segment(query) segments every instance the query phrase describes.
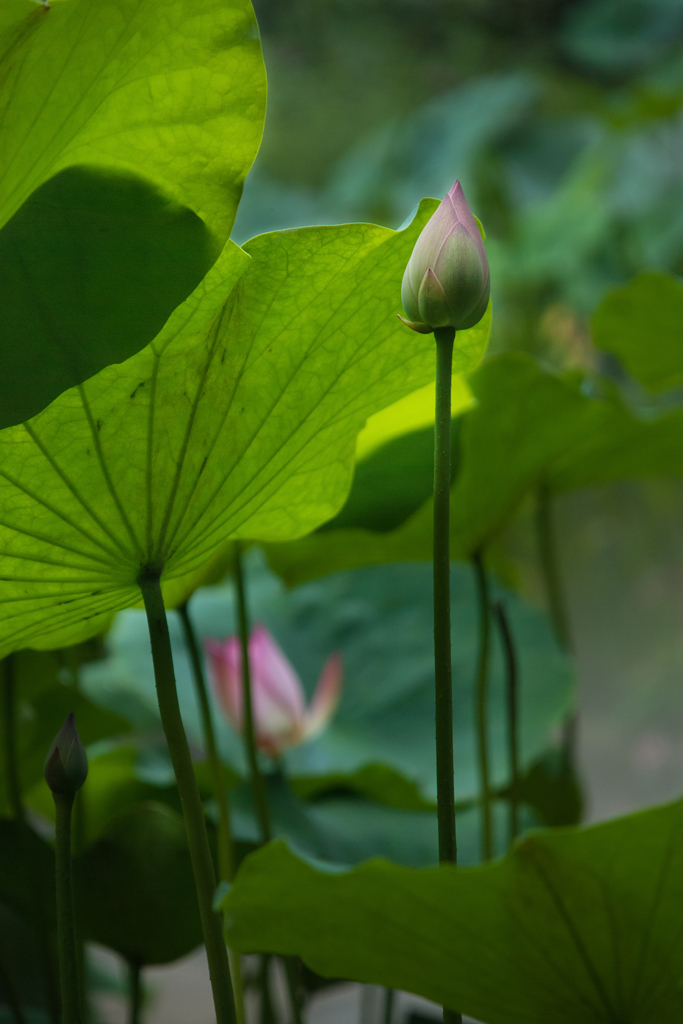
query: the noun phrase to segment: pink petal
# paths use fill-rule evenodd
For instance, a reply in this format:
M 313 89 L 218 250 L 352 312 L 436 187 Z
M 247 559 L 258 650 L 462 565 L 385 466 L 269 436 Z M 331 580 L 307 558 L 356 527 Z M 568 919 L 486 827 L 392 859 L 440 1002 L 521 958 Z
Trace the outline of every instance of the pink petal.
M 341 654 L 335 653 L 328 658 L 323 668 L 310 704 L 306 712 L 304 734 L 305 738 L 309 738 L 318 734 L 325 728 L 335 711 L 340 699 L 343 679 L 343 666 Z
M 216 692 L 222 707 L 230 724 L 240 733 L 243 727 L 242 661 L 240 643 L 235 635 L 222 642 L 211 639 L 206 641 L 205 645 L 212 671 Z

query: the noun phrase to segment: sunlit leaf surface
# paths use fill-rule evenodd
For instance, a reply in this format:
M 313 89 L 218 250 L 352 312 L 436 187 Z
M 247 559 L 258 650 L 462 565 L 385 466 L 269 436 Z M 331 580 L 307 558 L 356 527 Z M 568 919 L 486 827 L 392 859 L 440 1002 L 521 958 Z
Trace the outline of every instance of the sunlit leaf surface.
M 109 367 L 83 385 L 64 394 L 27 424 L 0 434 L 0 599 L 3 609 L 0 644 L 4 651 L 27 645 L 57 647 L 98 631 L 109 612 L 139 601 L 136 581 L 143 566 L 158 568 L 171 581 L 193 572 L 230 536 L 281 540 L 306 533 L 339 510 L 349 485 L 356 437 L 368 416 L 427 383 L 434 375 L 433 339 L 411 333 L 396 320 L 402 272 L 421 227 L 435 207 L 426 200 L 413 224 L 401 233 L 367 224 L 316 228 L 260 236 L 245 247 L 251 258 L 231 243 L 193 295 L 175 312 L 154 342 L 122 365 Z M 475 366 L 487 341 L 488 323 L 459 334 L 454 369 L 459 373 Z
M 83 164 L 139 174 L 157 185 L 164 193 L 199 214 L 223 243 L 231 231 L 243 182 L 260 142 L 265 101 L 265 76 L 256 21 L 250 0 L 110 0 L 104 4 L 86 0 L 70 0 L 45 7 L 25 0 L 0 0 L 0 57 L 3 69 L 0 89 L 0 224 L 4 224 L 38 186 L 64 168 Z

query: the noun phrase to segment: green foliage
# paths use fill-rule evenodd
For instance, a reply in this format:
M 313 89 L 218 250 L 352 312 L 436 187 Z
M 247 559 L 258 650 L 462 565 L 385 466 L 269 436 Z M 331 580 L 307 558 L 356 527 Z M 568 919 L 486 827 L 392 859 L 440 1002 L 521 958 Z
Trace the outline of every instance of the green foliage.
M 58 173 L 34 192 L 0 232 L 0 266 L 4 328 L 13 345 L 3 347 L 0 377 L 2 382 L 0 428 L 17 424 L 36 414 L 62 392 L 88 379 L 108 364 L 121 362 L 140 350 L 159 332 L 170 313 L 195 289 L 220 251 L 203 222 L 189 208 L 178 206 L 142 179 L 93 168 L 71 167 Z
M 49 7 L 33 6 L 21 0 L 2 0 L 0 7 L 0 52 L 3 62 L 0 110 L 3 144 L 0 159 L 0 224 L 4 224 L 37 188 L 65 168 L 85 165 L 142 176 L 167 195 L 202 218 L 221 244 L 229 236 L 244 180 L 260 142 L 265 102 L 265 77 L 257 28 L 250 0 L 152 0 L 140 5 L 131 0 L 112 0 L 105 4 L 74 0 Z
M 223 905 L 228 911 L 228 937 L 240 950 L 296 954 L 323 976 L 342 977 L 409 990 L 494 1024 L 565 1024 L 627 1021 L 675 1023 L 683 1011 L 680 959 L 681 838 L 683 804 L 678 803 L 590 828 L 561 830 L 527 837 L 499 862 L 481 868 L 409 870 L 377 860 L 344 873 L 321 870 L 298 859 L 279 841 L 248 858 Z
M 326 658 L 335 650 L 343 655 L 344 683 L 340 705 L 329 727 L 319 736 L 282 754 L 283 768 L 299 792 L 312 796 L 340 784 L 390 805 L 417 810 L 433 804 L 436 792 L 433 740 L 434 709 L 431 592 L 431 569 L 425 565 L 389 565 L 342 573 L 287 591 L 253 552 L 248 573 L 250 615 L 267 626 L 294 665 L 310 695 Z M 570 709 L 573 701 L 571 668 L 556 644 L 545 616 L 502 587 L 495 586 L 495 596 L 505 600 L 520 658 L 520 750 L 523 769 L 531 765 L 547 748 L 550 734 Z M 475 757 L 474 683 L 478 641 L 477 614 L 473 577 L 468 567 L 453 567 L 453 661 L 455 720 L 456 799 L 470 801 L 479 791 Z M 110 639 L 111 658 L 84 671 L 84 689 L 91 699 L 115 710 L 127 707 L 121 694 L 132 694 L 152 714 L 157 704 L 144 614 L 130 610 L 120 617 Z M 502 651 L 496 635 L 492 647 L 489 714 L 494 785 L 503 787 L 509 780 Z M 199 638 L 220 638 L 237 632 L 232 587 L 198 591 L 190 607 Z M 180 701 L 188 731 L 199 743 L 201 739 L 190 668 L 178 623 L 170 622 Z M 241 742 L 222 721 L 220 706 L 215 707 L 221 748 L 233 766 L 243 771 Z
M 54 648 L 102 630 L 110 612 L 140 600 L 136 582 L 142 565 L 161 568 L 169 581 L 195 571 L 229 535 L 283 539 L 309 530 L 336 512 L 348 487 L 355 439 L 367 416 L 427 382 L 433 374 L 432 339 L 414 340 L 396 319 L 402 267 L 433 204 L 426 201 L 416 221 L 402 233 L 362 224 L 262 236 L 247 247 L 251 259 L 231 243 L 189 300 L 176 310 L 156 340 L 139 354 L 61 396 L 30 423 L 0 434 L 0 498 L 6 510 L 0 534 L 3 601 L 14 603 L 0 627 L 0 643 L 6 651 L 28 644 Z M 487 321 L 460 335 L 455 369 L 464 370 L 476 365 L 487 339 Z
M 167 963 L 188 953 L 202 941 L 202 932 L 187 841 L 182 818 L 168 806 L 154 801 L 135 805 L 114 819 L 104 834 L 82 855 L 77 864 L 77 879 L 83 895 L 83 914 L 88 936 L 141 965 Z
M 126 718 L 96 705 L 72 686 L 65 685 L 57 680 L 57 663 L 53 655 L 43 655 L 36 652 L 22 652 L 16 656 L 17 664 L 15 687 L 15 735 L 18 763 L 19 787 L 22 792 L 28 790 L 36 783 L 43 780 L 43 765 L 48 748 L 69 713 L 73 712 L 82 741 L 86 746 L 100 740 L 129 732 L 131 727 Z M 7 808 L 8 799 L 5 758 L 0 764 L 0 795 L 3 811 Z
M 4 329 L 13 342 L 0 355 L 0 428 L 15 425 L 32 417 L 68 388 L 77 386 L 109 364 L 122 362 L 152 341 L 170 314 L 197 286 L 215 260 L 232 226 L 244 179 L 259 145 L 265 105 L 265 77 L 253 12 L 247 0 L 151 3 L 141 8 L 128 0 L 96 5 L 84 0 L 42 7 L 19 0 L 2 0 L 0 7 L 0 53 L 4 69 L 0 85 L 0 273 Z M 216 104 L 216 90 L 230 101 Z
M 682 413 L 676 409 L 658 417 L 642 416 L 630 410 L 610 386 L 604 399 L 590 398 L 575 375 L 562 377 L 543 370 L 536 361 L 519 353 L 490 358 L 468 379 L 477 404 L 454 422 L 454 480 L 451 493 L 451 553 L 454 558 L 466 559 L 497 536 L 529 493 L 542 482 L 553 494 L 617 480 L 658 475 L 683 476 L 683 451 L 680 444 Z M 430 560 L 432 544 L 432 502 L 426 495 L 432 448 L 428 431 L 417 431 L 392 440 L 358 465 L 352 488 L 343 511 L 313 534 L 288 544 L 265 545 L 269 563 L 291 585 L 350 567 L 403 560 Z M 396 473 L 397 465 L 406 465 L 406 472 Z
M 672 276 L 661 272 L 649 271 L 640 274 L 623 287 L 611 292 L 602 302 L 593 317 L 594 340 L 599 347 L 618 356 L 628 372 L 647 388 L 656 392 L 681 386 L 683 382 L 683 356 L 681 352 L 680 327 L 683 316 L 683 285 Z

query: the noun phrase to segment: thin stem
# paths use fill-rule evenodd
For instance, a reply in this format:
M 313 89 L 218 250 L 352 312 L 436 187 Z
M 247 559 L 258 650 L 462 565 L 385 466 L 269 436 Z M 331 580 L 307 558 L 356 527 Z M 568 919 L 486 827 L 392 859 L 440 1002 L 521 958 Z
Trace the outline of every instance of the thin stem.
M 537 486 L 536 527 L 539 556 L 551 621 L 558 642 L 565 651 L 571 652 L 573 645 L 559 567 L 552 513 L 552 495 L 547 485 L 542 482 Z
M 227 781 L 223 764 L 218 756 L 211 708 L 208 695 L 202 660 L 197 639 L 189 614 L 187 602 L 178 608 L 184 633 L 185 640 L 192 666 L 195 690 L 200 710 L 204 743 L 212 784 L 213 795 L 218 808 L 218 855 L 219 873 L 221 880 L 231 881 L 234 873 L 234 857 L 227 794 Z
M 451 384 L 454 329 L 447 327 L 434 331 L 437 350 L 434 459 L 434 514 L 433 547 L 434 617 L 435 706 L 438 839 L 440 863 L 457 863 L 454 778 L 450 591 L 450 496 L 451 474 Z M 443 1007 L 443 1024 L 462 1024 L 462 1014 Z
M 494 606 L 497 622 L 503 645 L 505 665 L 507 724 L 510 776 L 510 798 L 509 841 L 511 845 L 519 834 L 519 784 L 520 780 L 519 763 L 519 719 L 518 714 L 519 704 L 518 683 L 519 679 L 518 664 L 513 637 L 508 617 L 503 602 L 498 600 Z
M 179 707 L 168 627 L 158 571 L 142 569 L 138 581 L 145 606 L 148 622 L 160 714 L 172 761 L 185 823 L 210 974 L 217 1024 L 234 1024 L 235 1012 L 227 951 L 222 935 L 221 916 L 211 908 L 216 885 L 215 874 L 210 851 L 203 810 Z
M 254 722 L 249 651 L 248 645 L 249 633 L 249 622 L 247 609 L 240 541 L 234 541 L 234 573 L 236 586 L 238 622 L 241 646 L 244 716 L 244 737 L 245 749 L 249 766 L 253 802 L 260 827 L 262 843 L 268 842 L 271 837 L 270 817 L 263 777 L 259 765 Z
M 457 863 L 454 779 L 450 598 L 450 536 L 451 388 L 452 356 L 455 331 L 450 328 L 441 328 L 435 332 L 437 356 L 434 461 L 434 527 L 433 550 L 434 600 L 434 645 L 436 713 L 436 752 L 439 860 L 443 863 Z
M 79 975 L 73 899 L 71 848 L 71 833 L 72 811 L 74 800 L 73 795 L 53 794 L 56 812 L 56 831 L 55 846 L 57 923 L 62 1011 L 63 1024 L 83 1024 L 82 1006 L 80 995 Z
M 270 816 L 264 780 L 259 767 L 253 712 L 250 663 L 248 642 L 249 634 L 249 621 L 246 598 L 246 593 L 240 541 L 236 540 L 234 544 L 234 571 L 237 599 L 238 624 L 241 647 L 244 715 L 244 739 L 249 767 L 253 801 L 260 827 L 262 844 L 268 842 L 272 835 Z M 297 957 L 282 957 L 293 1016 L 294 1024 L 301 1024 L 301 1010 L 295 978 L 298 967 Z M 268 973 L 266 964 L 262 977 L 262 985 L 268 986 Z M 262 993 L 262 1000 L 266 1001 L 266 994 Z
M 4 748 L 5 752 L 5 774 L 7 782 L 8 798 L 12 816 L 18 820 L 24 820 L 25 815 L 21 795 L 21 789 L 18 770 L 18 763 L 16 741 L 16 706 L 15 697 L 16 657 L 11 654 L 4 659 L 3 666 L 2 693 L 2 711 Z
M 4 992 L 4 997 L 6 1001 L 6 1008 L 10 1010 L 16 1024 L 27 1024 L 26 1018 L 24 1014 L 19 996 L 14 986 L 12 979 L 0 959 L 0 984 Z
M 296 957 L 288 956 L 282 958 L 285 972 L 292 1016 L 293 1024 L 302 1024 L 301 1004 L 300 993 L 300 980 L 299 975 L 300 967 L 300 963 Z
M 548 485 L 541 481 L 537 488 L 536 527 L 539 555 L 550 616 L 556 638 L 561 648 L 568 654 L 573 654 L 574 647 L 561 577 L 552 512 L 552 495 Z M 571 712 L 565 719 L 562 738 L 562 751 L 565 763 L 571 767 L 575 762 L 577 735 L 577 715 Z
M 225 770 L 217 751 L 212 713 L 198 640 L 189 614 L 188 603 L 184 602 L 178 609 L 192 666 L 195 689 L 200 711 L 205 749 L 211 777 L 213 794 L 218 810 L 218 867 L 220 880 L 229 882 L 233 880 L 235 861 L 227 793 L 227 782 Z M 244 1024 L 244 990 L 240 955 L 230 949 L 228 954 L 234 990 L 237 1024 Z
M 260 1004 L 260 1024 L 276 1024 L 276 1017 L 273 1006 L 269 982 L 271 956 L 268 953 L 261 956 L 258 982 L 259 980 Z
M 140 1024 L 141 1019 L 142 999 L 143 995 L 142 988 L 142 980 L 141 965 L 135 961 L 128 961 L 128 991 L 129 1013 L 129 1024 Z
M 481 799 L 482 831 L 482 850 L 483 860 L 488 861 L 493 857 L 492 792 L 490 778 L 488 726 L 488 687 L 490 636 L 490 602 L 488 580 L 481 551 L 477 551 L 472 558 L 475 574 L 479 611 L 479 650 L 476 681 L 476 712 L 477 746 Z
M 385 988 L 384 993 L 384 1001 L 383 1024 L 392 1024 L 394 1012 L 395 998 L 395 989 L 391 988 Z

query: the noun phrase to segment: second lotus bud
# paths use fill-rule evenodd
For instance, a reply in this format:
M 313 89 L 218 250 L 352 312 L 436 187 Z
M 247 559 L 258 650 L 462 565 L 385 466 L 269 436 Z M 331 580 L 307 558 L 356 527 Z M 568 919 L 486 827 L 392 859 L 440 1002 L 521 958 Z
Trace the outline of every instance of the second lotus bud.
M 81 788 L 88 774 L 88 765 L 87 756 L 74 721 L 74 714 L 70 713 L 49 748 L 44 764 L 44 777 L 52 792 L 60 796 L 73 796 Z
M 490 292 L 490 272 L 481 233 L 457 180 L 421 233 L 415 245 L 403 278 L 401 296 L 407 318 L 399 317 L 408 326 L 421 333 L 430 333 L 439 328 L 446 327 L 462 330 L 472 327 L 483 317 L 488 304 Z

